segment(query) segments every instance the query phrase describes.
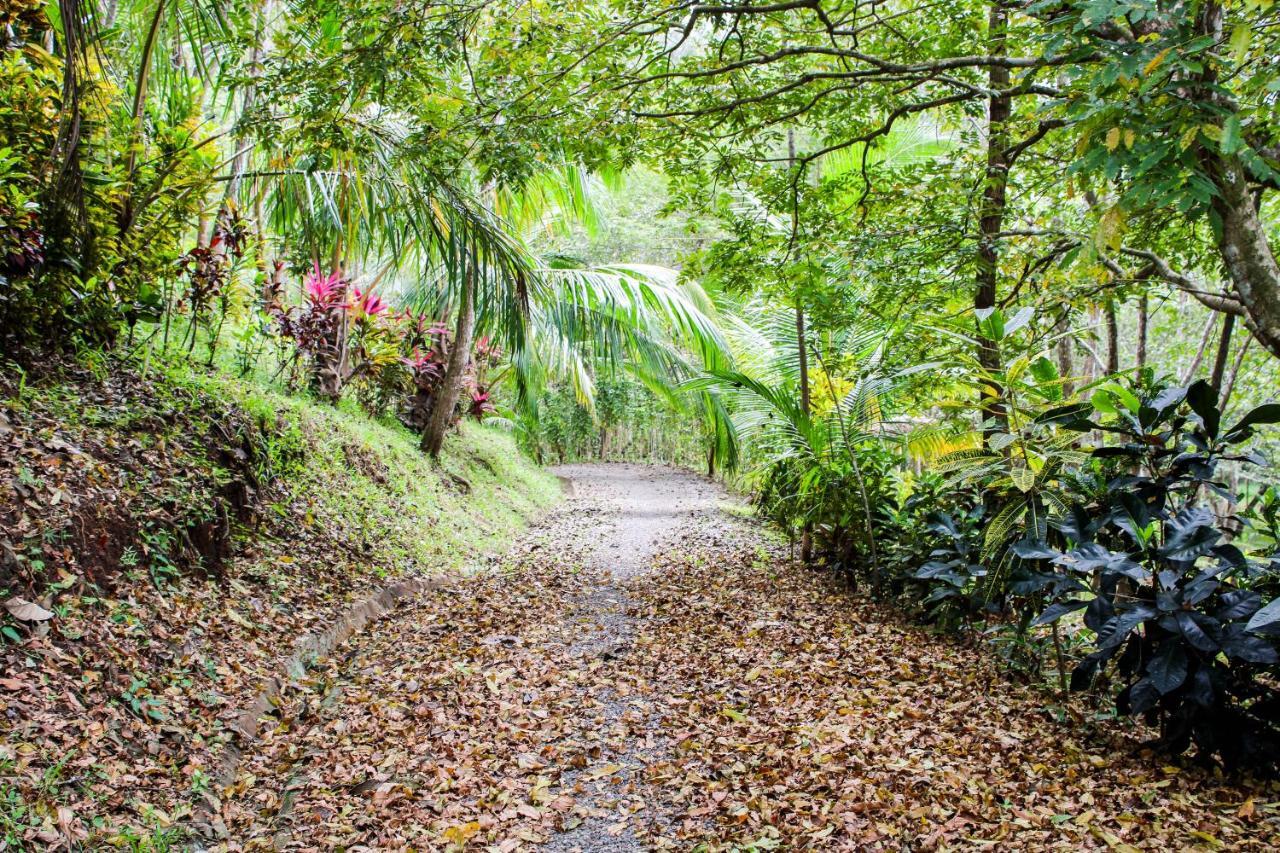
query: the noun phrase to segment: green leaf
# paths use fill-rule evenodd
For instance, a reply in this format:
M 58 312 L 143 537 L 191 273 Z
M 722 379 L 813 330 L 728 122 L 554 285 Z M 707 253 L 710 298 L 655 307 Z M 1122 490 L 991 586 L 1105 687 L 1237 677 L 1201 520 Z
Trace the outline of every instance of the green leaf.
M 1234 62 L 1239 63 L 1243 61 L 1249 50 L 1252 40 L 1252 27 L 1246 23 L 1239 23 L 1233 29 L 1229 43 L 1232 58 Z
M 1128 389 L 1120 385 L 1114 383 L 1109 386 L 1109 390 L 1113 393 L 1117 401 L 1127 409 L 1130 413 L 1137 413 L 1141 406 L 1141 402 L 1137 396 Z
M 1052 604 L 1031 623 L 1032 627 L 1050 624 L 1073 612 L 1083 609 L 1088 606 L 1089 601 L 1067 601 Z
M 1009 433 L 1000 432 L 991 436 L 988 445 L 990 450 L 994 452 L 998 452 L 1011 445 L 1017 440 L 1016 436 Z
M 1257 633 L 1266 634 L 1280 634 L 1280 598 L 1277 598 L 1256 612 L 1246 625 L 1246 630 Z
M 1035 312 L 1033 308 L 1029 307 L 1025 307 L 1018 310 L 1012 317 L 1007 319 L 1004 323 L 1002 336 L 1006 338 L 1027 325 L 1033 319 Z
M 1188 403 L 1196 414 L 1200 417 L 1210 438 L 1217 439 L 1220 425 L 1220 413 L 1218 409 L 1216 400 L 1217 396 L 1215 389 L 1207 382 L 1199 379 L 1188 388 L 1186 398 Z
M 1242 132 L 1239 117 L 1233 114 L 1228 119 L 1224 125 L 1220 142 L 1220 147 L 1223 154 L 1230 155 L 1237 153 L 1242 147 Z
M 1250 434 L 1252 427 L 1261 424 L 1272 424 L 1280 422 L 1280 404 L 1271 403 L 1258 407 L 1249 413 L 1236 424 L 1228 430 L 1227 439 L 1232 441 L 1246 437 Z
M 1170 693 L 1182 685 L 1187 675 L 1187 661 L 1186 654 L 1176 642 L 1167 642 L 1147 667 L 1147 674 L 1156 688 L 1162 695 Z
M 1103 389 L 1098 389 L 1092 396 L 1091 401 L 1095 410 L 1105 414 L 1116 414 L 1118 409 L 1114 395 L 1109 390 Z
M 1003 312 L 995 308 L 975 309 L 979 332 L 983 336 L 994 341 L 1001 341 L 1005 336 L 1005 318 Z

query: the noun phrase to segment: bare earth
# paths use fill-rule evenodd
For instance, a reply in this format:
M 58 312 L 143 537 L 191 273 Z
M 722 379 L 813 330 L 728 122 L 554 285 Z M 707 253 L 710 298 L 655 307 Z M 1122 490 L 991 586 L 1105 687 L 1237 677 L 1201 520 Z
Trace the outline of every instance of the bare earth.
M 498 567 L 422 597 L 383 620 L 285 693 L 273 732 L 245 760 L 238 783 L 223 799 L 224 849 L 586 851 L 827 849 L 1274 849 L 1280 841 L 1280 795 L 1274 785 L 1224 781 L 1139 751 L 1137 735 L 1004 678 L 983 652 L 937 638 L 839 590 L 824 577 L 792 566 L 758 531 L 719 509 L 726 496 L 700 477 L 667 469 L 620 465 L 578 465 L 557 470 L 571 483 L 570 496 L 552 516 L 511 548 Z

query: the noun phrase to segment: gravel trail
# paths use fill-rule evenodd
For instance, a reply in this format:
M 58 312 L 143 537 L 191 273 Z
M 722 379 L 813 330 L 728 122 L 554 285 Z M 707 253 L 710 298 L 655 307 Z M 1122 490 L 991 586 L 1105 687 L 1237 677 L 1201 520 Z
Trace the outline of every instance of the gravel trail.
M 608 514 L 608 523 L 579 528 L 586 560 L 600 581 L 571 604 L 578 615 L 569 651 L 576 658 L 608 665 L 626 655 L 635 635 L 635 605 L 623 584 L 651 571 L 653 558 L 662 548 L 671 545 L 681 527 L 698 518 L 713 518 L 722 493 L 704 479 L 676 470 L 630 465 L 571 465 L 552 469 L 570 484 L 573 503 L 601 509 Z M 647 849 L 626 823 L 617 821 L 619 804 L 625 810 L 624 790 L 634 787 L 637 770 L 648 765 L 667 744 L 663 740 L 646 749 L 638 738 L 627 737 L 621 723 L 628 714 L 637 714 L 607 683 L 595 689 L 594 698 L 600 705 L 599 726 L 624 732 L 609 760 L 621 768 L 607 778 L 584 782 L 585 770 L 574 770 L 564 775 L 564 785 L 582 788 L 591 816 L 576 828 L 556 835 L 543 849 L 558 853 L 628 851 Z M 657 723 L 647 711 L 639 711 L 639 723 L 652 735 Z
M 669 756 L 648 684 L 625 665 L 642 618 L 628 586 L 645 582 L 657 555 L 695 527 L 707 534 L 733 521 L 716 507 L 725 492 L 705 479 L 678 469 L 621 464 L 582 464 L 552 469 L 565 483 L 567 499 L 489 569 L 444 590 L 431 592 L 387 618 L 286 691 L 278 710 L 279 721 L 241 770 L 242 786 L 221 810 L 232 841 L 225 849 L 382 849 L 409 842 L 422 849 L 469 845 L 495 823 L 521 823 L 491 850 L 537 849 L 586 853 L 643 850 L 659 819 L 639 792 L 648 766 Z M 478 808 L 489 813 L 471 821 Z

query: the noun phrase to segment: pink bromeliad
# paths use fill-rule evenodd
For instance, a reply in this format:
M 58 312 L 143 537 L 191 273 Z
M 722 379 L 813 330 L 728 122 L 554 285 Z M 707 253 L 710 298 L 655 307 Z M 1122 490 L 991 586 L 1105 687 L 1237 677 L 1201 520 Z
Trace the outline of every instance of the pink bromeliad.
M 340 270 L 335 270 L 327 275 L 322 274 L 318 262 L 314 266 L 313 271 L 308 274 L 304 280 L 304 294 L 308 301 L 317 308 L 337 309 L 347 307 L 343 302 L 346 295 L 347 282 Z
M 387 303 L 371 289 L 363 291 L 356 287 L 354 291 L 354 301 L 351 306 L 352 311 L 359 317 L 375 317 L 387 311 L 389 307 Z

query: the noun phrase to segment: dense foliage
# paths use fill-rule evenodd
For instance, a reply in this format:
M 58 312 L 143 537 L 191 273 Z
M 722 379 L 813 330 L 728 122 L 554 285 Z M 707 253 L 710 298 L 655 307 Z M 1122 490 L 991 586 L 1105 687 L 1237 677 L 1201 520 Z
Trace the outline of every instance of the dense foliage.
M 1210 382 L 1171 383 L 1149 367 L 1129 377 L 1101 380 L 1084 400 L 1066 398 L 1055 364 L 1033 349 L 990 374 L 963 363 L 955 368 L 972 386 L 996 391 L 969 404 L 980 416 L 997 404 L 1005 419 L 967 434 L 931 435 L 922 429 L 897 439 L 862 431 L 850 442 L 847 418 L 866 425 L 842 400 L 817 424 L 780 391 L 730 374 L 720 381 L 750 396 L 738 410 L 763 402 L 774 415 L 775 450 L 758 474 L 760 509 L 786 527 L 812 536 L 813 558 L 939 625 L 985 629 L 1013 668 L 1034 675 L 1051 666 L 1062 686 L 1113 693 L 1117 710 L 1158 725 L 1160 745 L 1176 753 L 1197 745 L 1202 757 L 1218 755 L 1230 766 L 1273 766 L 1280 740 L 1280 696 L 1275 692 L 1280 664 L 1280 554 L 1268 514 L 1272 491 L 1230 485 L 1243 472 L 1267 461 L 1248 446 L 1260 428 L 1280 421 L 1280 405 L 1266 403 L 1226 423 Z M 1013 350 L 1029 315 L 1010 319 L 995 311 L 982 321 L 991 338 Z M 912 460 L 921 451 L 933 453 L 935 461 L 922 470 Z

